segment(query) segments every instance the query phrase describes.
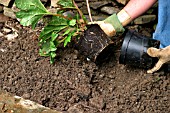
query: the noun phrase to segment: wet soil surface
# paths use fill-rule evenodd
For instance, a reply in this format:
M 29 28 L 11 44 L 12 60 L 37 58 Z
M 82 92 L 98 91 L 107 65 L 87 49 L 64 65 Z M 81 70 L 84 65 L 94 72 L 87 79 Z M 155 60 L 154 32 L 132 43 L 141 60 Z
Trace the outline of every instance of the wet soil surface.
M 7 24 L 18 30 L 18 37 L 12 41 L 8 41 L 4 36 L 0 37 L 0 88 L 14 94 L 39 103 L 50 108 L 62 111 L 68 111 L 74 113 L 137 113 L 141 112 L 146 113 L 170 113 L 170 74 L 160 71 L 154 74 L 146 74 L 146 70 L 128 66 L 125 66 L 118 63 L 119 53 L 119 49 L 115 51 L 115 53 L 109 61 L 110 62 L 106 62 L 100 66 L 96 66 L 93 62 L 88 62 L 80 58 L 77 51 L 71 46 L 65 49 L 61 48 L 58 49 L 58 55 L 55 64 L 51 65 L 49 62 L 49 58 L 39 56 L 38 51 L 39 50 L 37 37 L 38 33 L 38 29 L 33 31 L 29 28 L 20 26 L 16 21 L 11 21 Z M 5 25 L 1 24 L 1 28 Z

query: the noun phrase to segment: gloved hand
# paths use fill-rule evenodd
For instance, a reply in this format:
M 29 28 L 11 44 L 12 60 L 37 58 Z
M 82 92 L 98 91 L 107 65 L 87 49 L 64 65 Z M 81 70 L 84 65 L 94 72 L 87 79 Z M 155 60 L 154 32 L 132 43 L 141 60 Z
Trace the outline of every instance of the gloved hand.
M 101 28 L 107 35 L 111 37 L 111 36 L 115 36 L 117 34 L 122 34 L 125 30 L 123 27 L 123 25 L 128 24 L 130 21 L 131 20 L 130 17 L 126 12 L 127 11 L 121 10 L 117 15 L 115 14 L 112 15 L 107 18 L 103 21 L 99 21 L 89 22 L 89 24 L 98 24 Z
M 93 21 L 95 22 L 90 22 L 87 24 L 98 24 L 102 30 L 106 33 L 107 36 L 112 37 L 110 36 L 115 36 L 116 34 L 115 28 L 109 23 L 107 23 L 103 21 Z
M 110 36 L 114 36 L 119 33 L 123 33 L 124 31 L 124 29 L 118 18 L 116 14 L 114 14 L 110 16 L 103 21 L 96 21 L 88 23 L 90 24 L 98 24 L 103 31 L 109 36 L 112 37 Z
M 163 64 L 169 61 L 170 61 L 170 46 L 168 46 L 162 49 L 152 48 L 154 47 L 148 48 L 147 52 L 149 56 L 154 57 L 158 57 L 159 59 L 155 66 L 151 69 L 146 72 L 148 73 L 152 73 L 160 69 Z

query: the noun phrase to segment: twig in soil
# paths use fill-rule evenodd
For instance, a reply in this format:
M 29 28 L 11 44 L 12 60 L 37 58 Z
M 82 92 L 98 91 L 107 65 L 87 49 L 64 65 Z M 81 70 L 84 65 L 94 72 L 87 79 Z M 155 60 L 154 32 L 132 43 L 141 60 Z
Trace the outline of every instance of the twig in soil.
M 87 8 L 89 15 L 90 21 L 93 22 L 91 14 L 90 8 L 88 0 L 86 0 Z

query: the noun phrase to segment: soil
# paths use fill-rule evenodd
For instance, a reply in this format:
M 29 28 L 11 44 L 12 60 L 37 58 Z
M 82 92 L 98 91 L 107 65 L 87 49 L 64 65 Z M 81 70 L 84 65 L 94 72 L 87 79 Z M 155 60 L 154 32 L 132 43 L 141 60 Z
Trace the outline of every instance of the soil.
M 38 51 L 39 50 L 37 37 L 38 39 L 39 32 L 38 28 L 32 31 L 29 27 L 23 27 L 19 25 L 19 23 L 11 19 L 7 24 L 12 27 L 18 30 L 18 37 L 12 41 L 8 41 L 5 37 L 0 37 L 0 88 L 14 94 L 39 103 L 50 108 L 62 111 L 68 111 L 71 113 L 137 113 L 141 112 L 146 113 L 170 113 L 170 74 L 166 73 L 162 70 L 153 74 L 146 74 L 146 69 L 123 65 L 118 63 L 120 49 L 118 48 L 113 55 L 110 60 L 106 62 L 99 66 L 96 66 L 95 63 L 82 60 L 77 50 L 74 49 L 72 45 L 66 48 L 59 48 L 57 52 L 58 54 L 55 62 L 52 66 L 49 62 L 49 58 L 39 56 Z M 4 24 L 1 24 L 0 27 L 3 28 Z

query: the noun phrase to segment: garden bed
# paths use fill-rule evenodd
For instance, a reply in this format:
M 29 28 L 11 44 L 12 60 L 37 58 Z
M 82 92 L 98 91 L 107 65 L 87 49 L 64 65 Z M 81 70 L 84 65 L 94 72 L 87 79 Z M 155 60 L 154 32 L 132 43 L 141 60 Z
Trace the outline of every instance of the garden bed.
M 169 73 L 165 74 L 162 70 L 154 74 L 146 74 L 146 70 L 144 69 L 121 65 L 118 61 L 119 57 L 120 48 L 117 49 L 109 61 L 106 62 L 99 66 L 97 66 L 92 62 L 88 62 L 85 60 L 81 59 L 81 55 L 78 54 L 78 51 L 73 48 L 74 46 L 70 44 L 67 48 L 58 48 L 56 60 L 54 64 L 50 64 L 49 61 L 51 59 L 44 57 L 40 57 L 38 53 L 39 51 L 38 42 L 39 28 L 36 28 L 34 31 L 30 28 L 26 27 L 22 27 L 18 22 L 14 20 L 10 20 L 7 24 L 18 31 L 18 37 L 11 41 L 7 40 L 4 36 L 0 37 L 0 88 L 15 95 L 21 96 L 26 99 L 29 99 L 45 106 L 56 110 L 83 113 L 125 113 L 132 112 L 130 113 L 144 112 L 151 113 L 149 112 L 158 113 L 166 113 L 170 112 L 170 85 L 169 87 L 170 79 Z M 2 29 L 6 24 L 1 24 Z

